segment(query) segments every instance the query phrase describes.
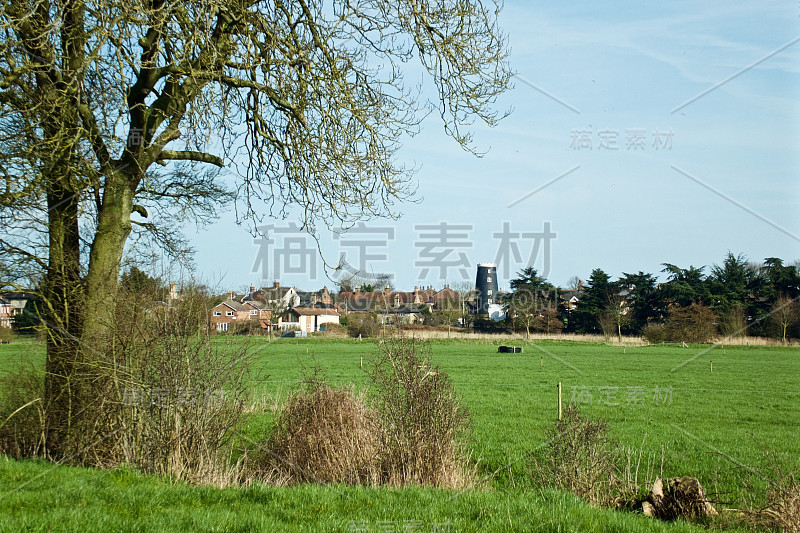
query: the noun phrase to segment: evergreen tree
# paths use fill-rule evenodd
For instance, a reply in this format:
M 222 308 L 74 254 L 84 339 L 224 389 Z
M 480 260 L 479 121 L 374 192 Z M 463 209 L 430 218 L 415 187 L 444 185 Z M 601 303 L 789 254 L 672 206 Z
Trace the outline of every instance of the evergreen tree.
M 593 270 L 588 280 L 587 285 L 588 285 L 578 303 L 577 307 L 572 314 L 572 321 L 576 331 L 584 333 L 600 333 L 602 332 L 599 320 L 602 313 L 607 306 L 609 291 L 613 289 L 608 274 L 598 268 Z
M 616 283 L 623 292 L 630 308 L 631 316 L 628 326 L 631 333 L 640 334 L 642 329 L 648 322 L 661 319 L 665 312 L 665 305 L 657 288 L 656 278 L 651 274 L 640 271 L 635 274 L 623 273 L 623 275 Z

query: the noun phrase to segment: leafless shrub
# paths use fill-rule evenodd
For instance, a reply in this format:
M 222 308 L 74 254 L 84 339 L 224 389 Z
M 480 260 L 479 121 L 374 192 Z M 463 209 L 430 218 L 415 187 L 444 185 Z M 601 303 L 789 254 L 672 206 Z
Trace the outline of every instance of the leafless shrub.
M 431 364 L 427 345 L 413 339 L 393 338 L 384 341 L 369 374 L 377 413 L 384 425 L 383 432 L 382 466 L 383 482 L 394 486 L 413 485 L 432 485 L 446 487 L 463 487 L 473 484 L 474 472 L 468 464 L 462 442 L 469 429 L 470 417 L 462 406 L 448 375 L 438 367 Z
M 374 414 L 366 405 L 362 397 L 349 388 L 333 389 L 316 377 L 307 380 L 301 389 L 289 397 L 283 407 L 277 420 L 275 430 L 251 457 L 249 461 L 249 470 L 254 477 L 278 485 L 291 485 L 308 482 L 376 485 L 380 482 L 379 457 L 381 441 L 380 436 L 380 426 Z
M 613 336 L 617 334 L 617 325 L 614 318 L 613 314 L 605 312 L 600 313 L 597 319 L 601 327 L 605 341 L 609 342 Z
M 106 405 L 108 426 L 119 430 L 109 445 L 107 457 L 98 457 L 102 462 L 134 464 L 144 471 L 197 483 L 223 485 L 234 481 L 237 476 L 236 467 L 231 464 L 229 442 L 242 417 L 246 400 L 246 385 L 249 366 L 245 343 L 217 340 L 212 344 L 205 326 L 210 307 L 202 295 L 190 293 L 173 306 L 156 306 L 146 312 L 139 328 L 117 327 L 117 333 L 124 332 L 137 338 L 121 338 L 118 342 L 126 348 L 114 358 L 120 364 L 109 371 L 110 396 L 115 400 Z M 120 326 L 125 326 L 125 319 L 119 319 Z
M 68 451 L 58 460 L 83 466 L 113 467 L 128 463 L 146 472 L 196 483 L 224 485 L 233 482 L 238 476 L 237 466 L 232 464 L 228 445 L 244 410 L 248 361 L 245 344 L 227 345 L 220 341 L 211 343 L 206 326 L 209 306 L 202 295 L 188 291 L 182 300 L 170 305 L 121 291 L 111 345 L 82 347 L 93 352 L 91 362 L 77 361 L 70 384 L 76 401 L 70 406 L 69 426 L 62 449 Z M 16 411 L 0 429 L 0 445 L 3 451 L 17 457 L 47 456 L 44 446 L 48 432 L 46 411 L 50 406 L 32 400 L 44 398 L 45 372 L 30 366 L 5 380 L 0 422 Z
M 582 417 L 576 405 L 571 405 L 564 410 L 562 418 L 546 434 L 547 440 L 544 446 L 531 455 L 531 472 L 534 482 L 542 486 L 547 486 L 570 492 L 595 505 L 610 505 L 617 497 L 613 489 L 617 484 L 619 470 L 615 461 L 615 447 L 610 438 L 606 421 L 601 419 L 593 420 Z
M 718 317 L 711 308 L 701 304 L 693 303 L 685 307 L 675 305 L 670 307 L 665 325 L 666 329 L 666 339 L 675 342 L 708 343 L 717 335 L 717 329 Z
M 732 337 L 745 337 L 748 325 L 743 307 L 739 304 L 734 304 L 720 314 L 719 321 L 719 327 L 721 335 L 727 338 Z
M 253 477 L 281 485 L 307 482 L 402 486 L 407 485 L 430 485 L 446 487 L 462 487 L 472 485 L 475 470 L 468 465 L 462 439 L 467 431 L 469 418 L 459 401 L 448 376 L 437 367 L 433 367 L 419 343 L 405 339 L 388 339 L 382 343 L 381 350 L 369 373 L 373 404 L 369 405 L 351 389 L 332 389 L 316 373 L 306 380 L 302 388 L 288 399 L 278 417 L 275 430 L 249 459 Z

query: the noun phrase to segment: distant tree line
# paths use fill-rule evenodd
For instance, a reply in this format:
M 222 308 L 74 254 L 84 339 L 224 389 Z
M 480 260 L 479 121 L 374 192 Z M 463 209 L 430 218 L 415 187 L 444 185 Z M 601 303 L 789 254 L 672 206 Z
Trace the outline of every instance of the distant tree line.
M 704 342 L 717 335 L 778 337 L 784 340 L 800 337 L 800 267 L 796 264 L 786 264 L 780 258 L 770 257 L 760 264 L 749 262 L 742 254 L 736 255 L 729 252 L 720 265 L 682 268 L 669 262 L 662 265 L 666 280 L 660 284 L 652 273 L 625 273 L 615 281 L 600 268 L 594 269 L 580 289 L 563 290 L 552 285 L 532 268 L 523 269 L 510 283 L 511 291 L 504 299 L 508 309 L 507 326 L 519 332 L 568 332 L 598 334 L 617 337 L 624 335 L 643 335 L 653 341 Z M 565 303 L 573 296 L 578 297 L 577 305 L 573 308 Z

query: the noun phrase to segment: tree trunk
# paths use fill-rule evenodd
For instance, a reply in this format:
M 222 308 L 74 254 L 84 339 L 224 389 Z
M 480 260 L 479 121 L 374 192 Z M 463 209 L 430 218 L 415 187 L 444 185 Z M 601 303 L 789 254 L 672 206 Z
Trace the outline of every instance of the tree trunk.
M 110 354 L 106 353 L 111 338 L 121 262 L 126 241 L 131 231 L 130 215 L 132 211 L 133 200 L 134 180 L 120 172 L 108 177 L 104 191 L 101 209 L 98 216 L 98 225 L 90 253 L 89 268 L 86 284 L 86 315 L 83 326 L 82 339 L 95 358 L 107 359 Z
M 63 191 L 53 195 L 50 222 L 50 263 L 46 288 L 48 311 L 47 377 L 45 387 L 45 404 L 47 408 L 47 449 L 51 457 L 61 459 L 74 456 L 92 442 L 107 437 L 110 427 L 102 423 L 103 401 L 108 400 L 106 383 L 115 362 L 111 347 L 120 264 L 126 241 L 131 231 L 130 215 L 132 206 L 134 180 L 120 173 L 107 178 L 102 204 L 98 214 L 98 226 L 91 249 L 88 275 L 82 283 L 80 275 L 80 253 L 78 227 L 78 203 L 76 195 L 67 196 Z
M 46 414 L 45 429 L 47 454 L 55 458 L 61 458 L 65 442 L 69 437 L 73 414 L 71 379 L 78 354 L 82 314 L 83 284 L 81 280 L 78 199 L 74 192 L 54 185 L 48 193 L 49 262 L 45 282 L 42 289 L 44 305 L 42 317 L 47 328 L 47 351 L 45 367 L 46 374 L 44 388 Z

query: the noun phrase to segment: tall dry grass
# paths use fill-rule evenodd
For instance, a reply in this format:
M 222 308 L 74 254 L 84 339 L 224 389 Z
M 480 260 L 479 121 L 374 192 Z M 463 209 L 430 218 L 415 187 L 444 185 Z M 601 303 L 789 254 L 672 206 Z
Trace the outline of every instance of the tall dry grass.
M 463 408 L 446 373 L 430 363 L 429 354 L 420 342 L 407 339 L 385 339 L 380 345 L 380 352 L 370 366 L 368 398 L 355 394 L 352 388 L 333 389 L 316 374 L 306 380 L 301 388 L 288 399 L 279 414 L 275 429 L 250 456 L 248 470 L 252 476 L 265 482 L 290 485 L 307 482 L 402 486 L 419 485 L 459 488 L 473 485 L 476 470 L 469 462 L 464 446 L 469 428 L 469 415 Z
M 310 379 L 305 382 L 302 388 L 288 398 L 281 411 L 274 430 L 250 458 L 250 475 L 268 483 L 282 486 L 306 483 L 376 485 L 380 483 L 379 455 L 381 451 L 380 425 L 374 412 L 369 409 L 361 396 L 357 395 L 352 388 L 334 389 L 319 379 Z
M 743 521 L 752 525 L 763 528 L 783 531 L 789 533 L 800 533 L 800 463 L 784 455 L 774 451 L 764 450 L 768 465 L 765 471 L 754 471 L 757 475 L 768 483 L 765 501 L 761 506 L 748 505 L 741 511 Z
M 385 483 L 398 486 L 411 485 L 428 485 L 459 488 L 471 485 L 474 481 L 474 470 L 468 464 L 464 442 L 470 428 L 470 415 L 463 406 L 447 373 L 437 366 L 432 365 L 428 345 L 415 339 L 401 338 L 389 338 L 382 342 L 378 356 L 372 363 L 368 374 L 376 411 L 383 424 L 382 439 L 383 443 L 382 466 Z

